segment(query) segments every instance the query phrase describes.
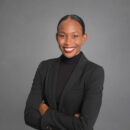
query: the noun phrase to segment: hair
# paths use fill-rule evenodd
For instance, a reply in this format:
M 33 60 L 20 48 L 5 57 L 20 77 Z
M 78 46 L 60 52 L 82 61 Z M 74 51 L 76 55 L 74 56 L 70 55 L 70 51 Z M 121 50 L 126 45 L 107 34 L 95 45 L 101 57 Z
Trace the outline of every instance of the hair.
M 73 14 L 69 14 L 71 15 L 66 15 L 62 17 L 58 23 L 57 27 L 57 31 L 58 33 L 58 29 L 61 22 L 68 19 L 69 18 L 70 18 L 76 21 L 81 25 L 82 29 L 82 33 L 84 36 L 85 32 L 85 26 L 84 22 L 81 17 L 78 17 L 80 16 Z

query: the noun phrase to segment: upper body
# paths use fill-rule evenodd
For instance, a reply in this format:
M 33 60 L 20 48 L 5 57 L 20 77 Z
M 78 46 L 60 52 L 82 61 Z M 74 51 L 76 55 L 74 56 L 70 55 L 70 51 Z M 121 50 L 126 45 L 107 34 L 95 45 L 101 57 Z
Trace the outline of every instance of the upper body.
M 96 120 L 98 116 L 102 101 L 102 95 L 104 79 L 104 71 L 102 67 L 88 60 L 82 51 L 80 51 L 82 45 L 86 42 L 87 36 L 86 34 L 81 34 L 82 27 L 77 21 L 70 19 L 72 18 L 68 18 L 63 20 L 59 23 L 57 36 L 57 40 L 60 48 L 62 52 L 62 56 L 42 61 L 39 65 L 36 72 L 33 82 L 32 87 L 27 100 L 25 109 L 24 114 L 25 122 L 32 127 L 37 129 L 48 130 L 46 129 L 55 130 L 93 130 L 94 125 Z M 61 60 L 63 55 L 68 59 L 73 59 L 76 57 L 80 56 L 77 61 L 72 65 L 67 68 L 66 69 L 66 65 L 61 65 Z M 65 81 L 65 84 L 58 84 L 58 80 L 60 76 L 62 76 L 63 72 L 63 68 L 69 71 L 71 70 L 71 73 L 68 74 L 66 73 L 67 80 L 63 79 L 66 77 L 60 78 L 60 82 Z M 75 31 L 76 28 L 79 31 Z M 61 90 L 57 92 L 60 88 Z M 60 72 L 60 68 L 62 68 Z M 40 102 L 45 101 L 42 103 Z

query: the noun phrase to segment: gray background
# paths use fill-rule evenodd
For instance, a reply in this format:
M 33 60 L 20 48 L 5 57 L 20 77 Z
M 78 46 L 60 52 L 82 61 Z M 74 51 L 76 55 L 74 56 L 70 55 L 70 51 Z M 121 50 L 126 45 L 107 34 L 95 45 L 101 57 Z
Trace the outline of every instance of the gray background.
M 103 66 L 105 70 L 105 78 L 104 89 L 103 102 L 99 116 L 95 126 L 95 130 L 130 130 L 130 67 L 130 45 L 129 41 L 130 35 L 130 0 L 64 0 L 66 1 L 58 0 L 0 0 L 0 88 L 0 130 L 32 130 L 32 128 L 25 125 L 24 122 L 23 114 L 27 97 L 29 93 L 35 72 L 40 61 L 51 58 L 58 57 L 61 53 L 58 47 L 58 45 L 55 39 L 56 27 L 58 22 L 61 17 L 69 13 L 76 13 L 84 19 L 86 26 L 86 31 L 88 34 L 88 39 L 82 50 L 88 59 Z

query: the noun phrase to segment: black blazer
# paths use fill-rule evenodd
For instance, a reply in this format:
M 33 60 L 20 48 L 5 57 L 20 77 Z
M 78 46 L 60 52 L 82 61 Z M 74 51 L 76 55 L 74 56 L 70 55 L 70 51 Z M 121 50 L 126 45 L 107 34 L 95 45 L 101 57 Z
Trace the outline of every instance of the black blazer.
M 34 128 L 42 130 L 93 130 L 93 127 L 98 116 L 102 101 L 102 96 L 104 80 L 104 68 L 88 60 L 82 52 L 82 54 L 64 89 L 62 95 L 60 99 L 59 107 L 57 107 L 56 103 L 56 99 L 55 92 L 57 76 L 58 72 L 60 57 L 46 60 L 42 61 L 39 65 L 36 72 L 33 82 L 31 90 L 27 99 L 26 105 L 24 113 L 24 119 L 26 124 Z M 39 104 L 40 104 L 43 99 L 45 102 L 49 107 L 49 109 L 45 112 L 43 116 L 41 116 L 38 110 Z M 75 113 L 80 113 L 80 118 L 74 117 Z

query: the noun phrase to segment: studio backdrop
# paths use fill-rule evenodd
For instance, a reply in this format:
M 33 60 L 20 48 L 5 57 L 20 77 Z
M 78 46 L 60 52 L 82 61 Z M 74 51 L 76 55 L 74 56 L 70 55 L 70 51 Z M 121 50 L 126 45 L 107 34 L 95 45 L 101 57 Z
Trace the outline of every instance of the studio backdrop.
M 32 130 L 34 129 L 24 124 L 24 110 L 27 97 L 30 91 L 35 72 L 40 62 L 50 58 L 55 58 L 62 55 L 55 38 L 57 24 L 61 17 L 67 14 L 77 14 L 84 20 L 86 27 L 86 31 L 88 35 L 88 41 L 83 45 L 82 50 L 88 59 L 104 67 L 105 73 L 105 77 L 102 106 L 97 120 L 95 126 L 95 130 L 130 130 L 130 67 L 130 0 L 0 0 L 0 130 Z

